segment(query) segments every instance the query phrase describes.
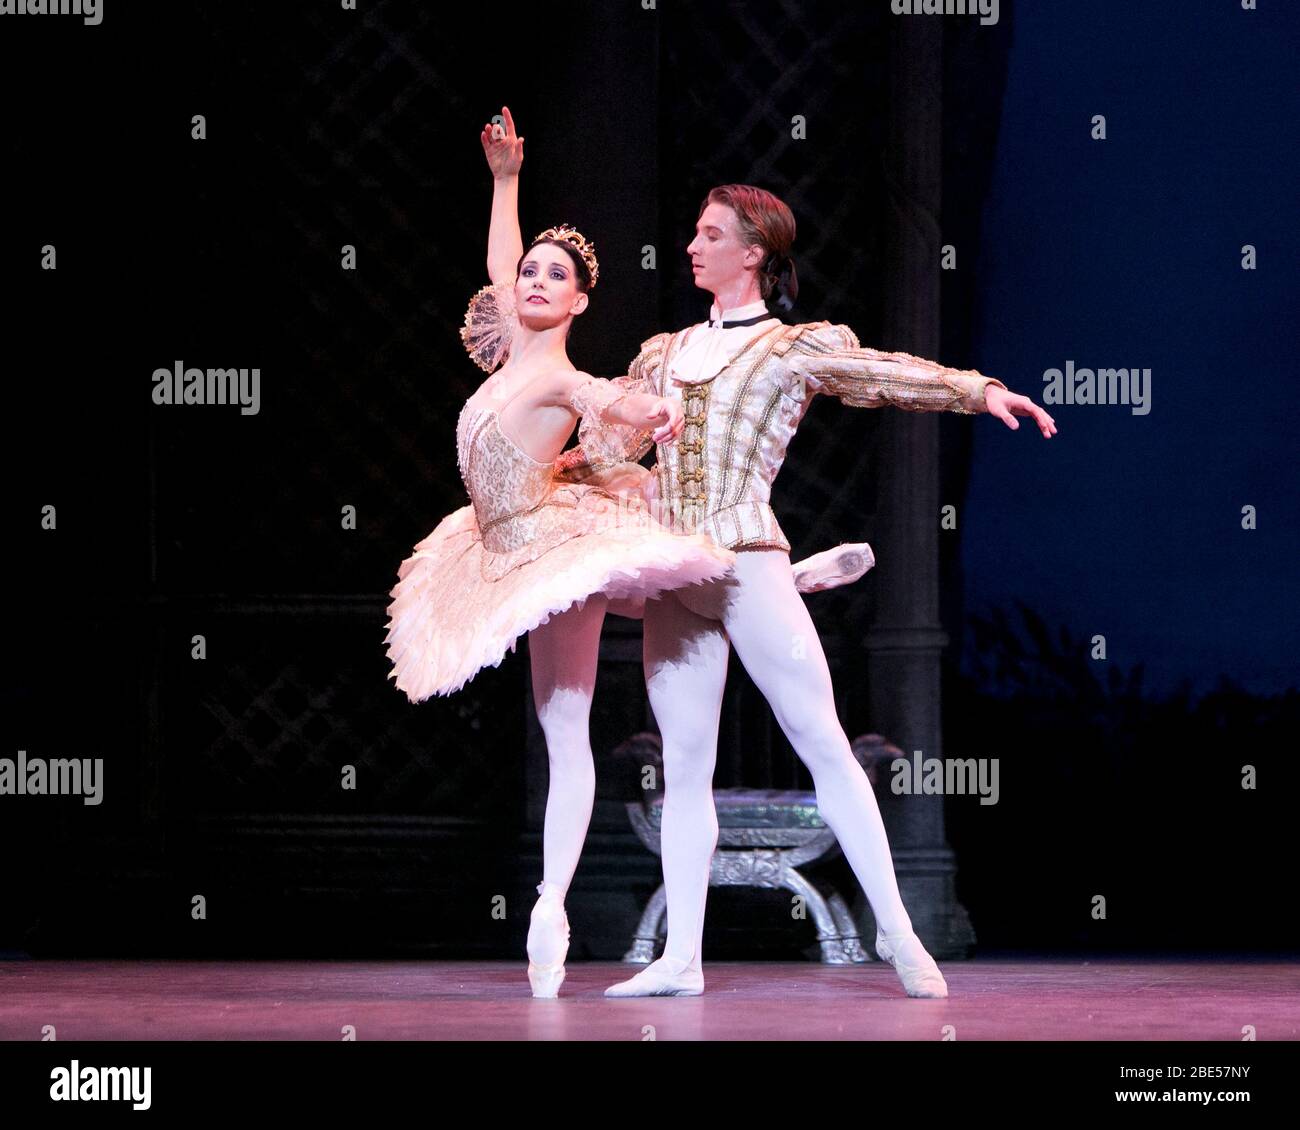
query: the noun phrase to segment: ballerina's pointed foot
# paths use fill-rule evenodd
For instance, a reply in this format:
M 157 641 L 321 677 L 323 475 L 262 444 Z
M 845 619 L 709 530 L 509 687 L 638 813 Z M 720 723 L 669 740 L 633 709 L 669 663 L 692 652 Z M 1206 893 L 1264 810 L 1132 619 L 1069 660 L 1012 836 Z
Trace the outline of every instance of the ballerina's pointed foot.
M 562 964 L 557 967 L 551 966 L 539 966 L 530 961 L 528 968 L 528 974 L 533 997 L 539 999 L 556 999 L 559 989 L 565 977 L 565 970 Z
M 630 979 L 611 986 L 605 990 L 605 997 L 686 996 L 698 996 L 704 992 L 704 980 L 701 970 L 672 959 L 660 958 Z
M 564 965 L 569 943 L 570 929 L 562 900 L 557 897 L 549 897 L 544 893 L 534 907 L 531 917 L 527 945 L 529 959 L 528 974 L 533 996 L 540 999 L 554 999 L 565 977 Z
M 888 962 L 896 971 L 908 996 L 916 998 L 948 998 L 947 985 L 937 965 L 914 932 L 888 935 L 878 931 L 876 941 L 876 952 L 882 960 Z

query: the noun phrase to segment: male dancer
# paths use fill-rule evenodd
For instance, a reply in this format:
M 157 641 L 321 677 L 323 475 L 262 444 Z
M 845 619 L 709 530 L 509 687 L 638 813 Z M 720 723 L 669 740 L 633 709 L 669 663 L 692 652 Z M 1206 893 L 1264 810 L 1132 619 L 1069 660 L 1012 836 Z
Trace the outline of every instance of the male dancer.
M 650 338 L 620 383 L 683 399 L 685 425 L 677 440 L 659 445 L 656 482 L 660 520 L 689 532 L 703 531 L 738 554 L 733 575 L 647 602 L 644 619 L 645 682 L 663 741 L 664 793 L 661 836 L 669 931 L 663 956 L 635 976 L 606 990 L 607 997 L 702 994 L 701 941 L 711 859 L 719 835 L 712 790 L 719 720 L 730 645 L 767 699 L 788 739 L 813 776 L 819 809 L 863 888 L 877 922 L 877 953 L 894 967 L 910 997 L 946 997 L 948 986 L 914 931 L 900 896 L 878 804 L 837 717 L 828 666 L 810 616 L 793 583 L 787 542 L 769 505 L 770 489 L 795 430 L 815 393 L 827 393 L 850 405 L 992 414 L 1016 430 L 1015 416 L 1031 416 L 1046 438 L 1057 431 L 1048 413 L 998 380 L 902 354 L 861 348 L 851 328 L 822 322 L 786 326 L 766 310 L 769 297 L 788 310 L 798 290 L 791 258 L 795 221 L 785 202 L 754 186 L 726 185 L 709 192 L 688 248 L 696 285 L 714 296 L 709 322 Z M 651 445 L 643 434 L 618 452 L 596 441 L 565 454 L 560 469 L 577 477 L 613 458 L 639 458 Z

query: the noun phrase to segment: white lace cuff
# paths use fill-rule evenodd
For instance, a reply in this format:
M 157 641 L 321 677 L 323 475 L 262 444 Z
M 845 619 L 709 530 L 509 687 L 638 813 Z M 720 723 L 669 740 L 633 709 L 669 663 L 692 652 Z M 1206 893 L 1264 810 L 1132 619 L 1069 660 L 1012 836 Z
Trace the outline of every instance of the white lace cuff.
M 604 422 L 601 417 L 603 412 L 629 395 L 642 390 L 643 382 L 621 378 L 615 381 L 591 378 L 576 387 L 570 397 L 571 406 L 582 416 L 579 426 L 579 442 L 588 463 L 599 466 L 637 458 L 649 447 L 649 432 L 629 425 Z
M 570 403 L 574 410 L 585 419 L 590 414 L 598 419 L 605 409 L 623 399 L 629 394 L 628 390 L 617 386 L 608 380 L 596 378 L 589 378 L 576 386 L 570 396 Z

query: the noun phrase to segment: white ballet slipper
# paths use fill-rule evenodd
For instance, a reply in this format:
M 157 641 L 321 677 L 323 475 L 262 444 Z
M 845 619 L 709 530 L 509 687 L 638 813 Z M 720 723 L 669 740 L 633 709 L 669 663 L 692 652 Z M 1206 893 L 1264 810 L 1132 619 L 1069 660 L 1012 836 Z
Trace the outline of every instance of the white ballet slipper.
M 876 939 L 876 952 L 882 960 L 888 962 L 896 971 L 908 996 L 916 998 L 945 998 L 949 995 L 946 983 L 936 964 L 914 932 L 888 935 L 878 931 Z
M 874 554 L 869 544 L 864 543 L 845 543 L 813 555 L 792 565 L 796 588 L 801 593 L 818 592 L 855 582 L 875 565 Z
M 697 996 L 703 994 L 704 982 L 702 971 L 667 958 L 660 958 L 630 979 L 611 986 L 605 990 L 605 997 L 688 996 Z

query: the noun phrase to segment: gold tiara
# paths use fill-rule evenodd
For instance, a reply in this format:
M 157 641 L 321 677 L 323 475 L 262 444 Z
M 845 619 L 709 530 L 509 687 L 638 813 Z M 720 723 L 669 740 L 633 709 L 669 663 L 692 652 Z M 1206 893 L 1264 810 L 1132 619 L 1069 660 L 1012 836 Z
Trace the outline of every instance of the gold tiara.
M 543 240 L 558 240 L 569 244 L 579 253 L 588 268 L 590 275 L 590 286 L 595 287 L 598 276 L 598 265 L 593 244 L 582 236 L 576 229 L 566 224 L 547 229 L 534 238 L 534 243 Z

